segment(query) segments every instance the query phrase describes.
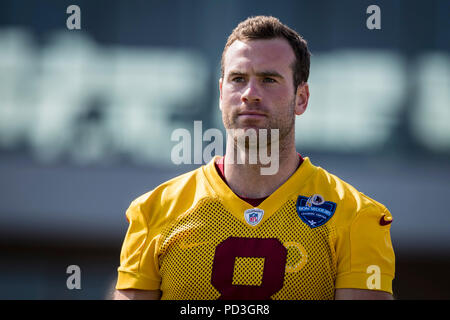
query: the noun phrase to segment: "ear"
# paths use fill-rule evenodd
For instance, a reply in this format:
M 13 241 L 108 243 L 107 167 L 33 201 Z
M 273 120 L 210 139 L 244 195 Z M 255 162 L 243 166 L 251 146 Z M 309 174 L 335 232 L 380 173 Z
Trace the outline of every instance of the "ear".
M 299 115 L 303 114 L 306 110 L 308 105 L 309 97 L 309 87 L 307 83 L 301 83 L 297 88 L 296 98 L 295 103 L 295 115 Z
M 219 107 L 222 112 L 221 100 L 222 102 L 222 88 L 223 80 L 222 76 L 219 80 L 219 95 L 220 93 L 219 97 L 220 101 L 219 102 Z

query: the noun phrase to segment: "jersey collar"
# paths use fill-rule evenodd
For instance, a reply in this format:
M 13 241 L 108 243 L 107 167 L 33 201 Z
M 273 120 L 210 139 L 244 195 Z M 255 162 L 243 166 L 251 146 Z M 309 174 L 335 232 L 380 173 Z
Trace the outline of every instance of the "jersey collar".
M 298 194 L 300 190 L 307 182 L 311 175 L 315 173 L 318 168 L 311 163 L 309 157 L 305 157 L 302 164 L 287 181 L 283 184 L 273 193 L 262 202 L 257 208 L 264 210 L 264 215 L 262 221 L 256 226 L 254 228 L 258 227 L 283 205 L 294 194 Z M 237 218 L 245 223 L 244 211 L 253 208 L 250 204 L 238 197 L 222 179 L 216 169 L 214 164 L 219 156 L 215 156 L 207 165 L 202 166 L 202 170 L 205 177 L 210 188 L 213 192 L 216 198 L 221 201 L 228 211 L 229 211 Z

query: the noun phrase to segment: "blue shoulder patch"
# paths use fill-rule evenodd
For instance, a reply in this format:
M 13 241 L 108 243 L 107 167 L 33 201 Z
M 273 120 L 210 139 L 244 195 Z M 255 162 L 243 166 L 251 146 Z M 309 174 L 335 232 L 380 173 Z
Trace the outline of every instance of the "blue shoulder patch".
M 296 208 L 298 215 L 304 223 L 305 223 L 311 228 L 315 228 L 321 226 L 327 222 L 333 215 L 336 209 L 336 203 L 324 200 L 322 196 L 318 194 L 315 194 L 309 197 L 299 196 L 297 200 Z

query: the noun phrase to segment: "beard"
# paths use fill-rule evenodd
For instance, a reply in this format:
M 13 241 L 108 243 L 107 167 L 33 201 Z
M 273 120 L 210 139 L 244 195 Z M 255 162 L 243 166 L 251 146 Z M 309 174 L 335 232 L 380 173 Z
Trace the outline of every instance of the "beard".
M 234 145 L 239 145 L 239 141 L 245 141 L 244 149 L 255 148 L 270 148 L 274 138 L 278 140 L 281 149 L 288 141 L 293 134 L 295 126 L 295 95 L 288 103 L 287 105 L 274 109 L 283 110 L 285 112 L 271 114 L 266 112 L 267 116 L 263 124 L 258 120 L 247 120 L 243 123 L 240 123 L 239 114 L 239 110 L 235 109 L 229 114 L 222 113 L 222 117 L 224 125 L 227 131 L 227 135 L 234 140 Z M 265 108 L 258 107 L 257 110 L 266 111 Z M 272 130 L 278 130 L 278 134 L 274 135 Z M 263 136 L 267 137 L 265 140 Z

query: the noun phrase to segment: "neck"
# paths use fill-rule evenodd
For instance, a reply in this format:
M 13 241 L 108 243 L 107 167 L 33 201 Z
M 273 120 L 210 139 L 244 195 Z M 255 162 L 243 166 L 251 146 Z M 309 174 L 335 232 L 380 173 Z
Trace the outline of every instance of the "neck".
M 267 197 L 280 187 L 297 169 L 300 160 L 295 148 L 294 138 L 287 144 L 280 144 L 279 150 L 275 150 L 270 145 L 270 157 L 262 157 L 259 155 L 268 155 L 266 148 L 262 150 L 257 150 L 258 157 L 256 162 L 251 160 L 249 149 L 243 149 L 237 148 L 234 139 L 228 139 L 224 164 L 224 172 L 225 178 L 230 188 L 237 194 L 242 197 L 249 198 L 260 198 Z

